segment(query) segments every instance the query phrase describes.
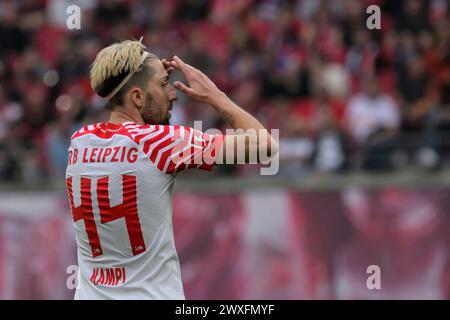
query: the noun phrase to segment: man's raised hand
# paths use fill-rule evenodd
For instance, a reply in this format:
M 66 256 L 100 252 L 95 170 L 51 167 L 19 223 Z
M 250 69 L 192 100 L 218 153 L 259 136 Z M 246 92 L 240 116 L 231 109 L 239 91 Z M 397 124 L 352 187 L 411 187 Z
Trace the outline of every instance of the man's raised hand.
M 185 94 L 190 98 L 196 101 L 211 104 L 213 103 L 214 99 L 221 95 L 222 93 L 217 87 L 204 73 L 188 64 L 184 62 L 178 57 L 174 56 L 173 60 L 171 61 L 171 65 L 182 72 L 188 82 L 188 86 L 179 81 L 175 81 L 174 86 L 179 90 Z

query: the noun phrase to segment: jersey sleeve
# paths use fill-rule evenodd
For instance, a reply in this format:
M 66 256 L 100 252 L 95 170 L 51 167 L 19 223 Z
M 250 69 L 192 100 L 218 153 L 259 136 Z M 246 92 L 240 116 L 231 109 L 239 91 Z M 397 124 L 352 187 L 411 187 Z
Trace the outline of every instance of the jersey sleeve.
M 214 165 L 217 154 L 222 145 L 224 137 L 222 134 L 211 135 L 185 126 L 159 126 L 143 144 L 142 150 L 149 157 L 150 161 L 156 165 L 160 171 L 170 174 L 184 170 L 194 168 L 210 171 Z

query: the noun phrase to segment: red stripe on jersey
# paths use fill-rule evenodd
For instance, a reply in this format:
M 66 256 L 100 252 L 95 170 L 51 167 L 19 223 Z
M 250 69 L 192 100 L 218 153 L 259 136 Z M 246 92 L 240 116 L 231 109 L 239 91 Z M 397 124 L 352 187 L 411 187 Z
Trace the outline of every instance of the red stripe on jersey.
M 143 128 L 138 128 L 140 129 L 135 128 L 129 129 L 129 132 L 137 135 L 134 135 L 134 139 L 137 144 L 140 144 L 141 140 L 146 137 L 152 133 L 153 133 L 160 129 L 158 128 L 161 126 L 157 125 L 152 125 L 154 126 L 147 126 Z M 145 133 L 140 133 L 138 132 L 142 131 L 145 130 Z
M 183 142 L 180 139 L 179 141 L 181 132 L 178 128 L 174 128 L 174 134 L 168 139 L 159 144 L 153 151 L 152 149 L 152 153 L 150 156 L 150 160 L 157 165 L 158 168 L 163 171 L 164 167 L 165 164 L 168 158 L 171 157 L 173 151 L 175 146 Z M 175 144 L 166 150 L 164 151 L 161 150 L 172 144 Z
M 152 144 L 167 137 L 170 133 L 170 127 L 168 126 L 160 126 L 159 131 L 162 127 L 162 131 L 151 138 L 145 141 L 143 148 L 143 150 L 144 154 L 148 154 L 150 148 Z

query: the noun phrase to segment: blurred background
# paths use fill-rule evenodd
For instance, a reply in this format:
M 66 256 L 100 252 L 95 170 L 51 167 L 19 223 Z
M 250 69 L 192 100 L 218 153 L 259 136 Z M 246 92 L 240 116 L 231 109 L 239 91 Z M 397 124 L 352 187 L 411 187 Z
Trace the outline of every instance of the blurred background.
M 178 55 L 206 74 L 238 104 L 256 116 L 266 127 L 280 130 L 280 170 L 276 176 L 260 176 L 259 166 L 217 166 L 212 173 L 188 172 L 179 175 L 174 202 L 174 227 L 187 299 L 450 299 L 450 287 L 450 0 L 334 0 L 330 1 L 310 0 L 114 0 L 2 0 L 0 4 L 0 299 L 72 299 L 74 291 L 66 288 L 67 266 L 76 264 L 76 247 L 64 179 L 70 135 L 84 124 L 106 121 L 105 100 L 95 95 L 89 85 L 89 67 L 99 50 L 112 42 L 144 36 L 143 44 L 162 59 Z M 202 120 L 203 128 L 228 128 L 213 109 L 190 101 L 180 94 L 172 112 L 171 123 L 192 126 L 195 120 Z M 373 3 L 381 8 L 381 30 L 368 30 L 366 8 Z M 366 285 L 368 265 L 381 267 L 381 290 L 369 290 Z M 73 4 L 81 8 L 81 29 L 67 29 L 68 7 Z M 184 80 L 176 71 L 170 81 Z

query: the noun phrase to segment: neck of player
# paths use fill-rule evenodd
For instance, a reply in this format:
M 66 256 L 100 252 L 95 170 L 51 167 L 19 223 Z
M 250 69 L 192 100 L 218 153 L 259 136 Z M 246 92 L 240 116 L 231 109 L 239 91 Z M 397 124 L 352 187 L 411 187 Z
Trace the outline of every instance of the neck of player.
M 111 112 L 110 117 L 108 122 L 114 124 L 119 124 L 130 121 L 137 124 L 141 125 L 145 125 L 144 120 L 143 120 L 141 115 L 140 114 L 137 110 L 133 113 L 126 109 L 119 107 L 118 107 L 112 111 Z

